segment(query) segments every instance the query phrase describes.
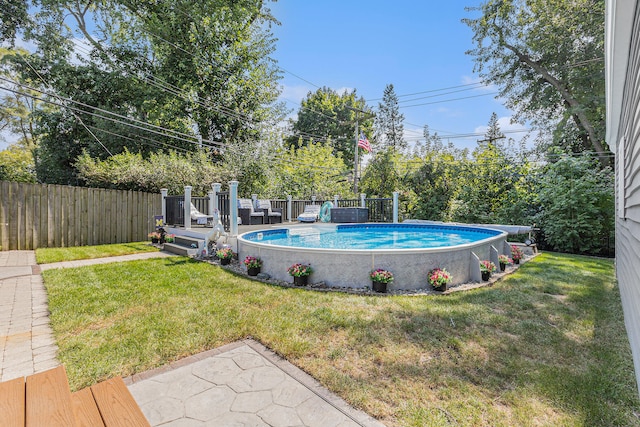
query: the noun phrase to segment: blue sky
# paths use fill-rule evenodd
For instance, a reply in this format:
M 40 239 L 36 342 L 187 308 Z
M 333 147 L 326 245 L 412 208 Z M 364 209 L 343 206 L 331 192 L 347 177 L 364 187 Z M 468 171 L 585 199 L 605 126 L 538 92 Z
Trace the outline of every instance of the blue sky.
M 478 16 L 478 12 L 466 12 L 464 6 L 477 6 L 476 0 L 420 1 L 398 0 L 394 2 L 375 0 L 365 2 L 344 0 L 280 0 L 268 5 L 281 24 L 272 30 L 278 39 L 276 51 L 272 56 L 284 71 L 282 98 L 286 100 L 287 107 L 297 111 L 301 100 L 308 92 L 324 86 L 340 91 L 356 89 L 358 95 L 364 97 L 370 107 L 377 107 L 387 84 L 393 84 L 400 101 L 401 112 L 405 117 L 405 134 L 408 139 L 419 137 L 425 124 L 442 136 L 484 132 L 492 112 L 499 114 L 501 130 L 524 129 L 521 124 L 509 124 L 512 114 L 495 96 L 496 88 L 470 84 L 479 82 L 479 76 L 473 72 L 473 59 L 464 53 L 473 47 L 471 30 L 461 22 L 461 18 Z M 455 146 L 474 148 L 479 137 L 450 138 Z M 509 137 L 520 139 L 525 133 L 509 133 Z M 451 89 L 406 96 L 401 95 L 444 89 Z M 464 97 L 472 98 L 448 102 L 441 101 Z

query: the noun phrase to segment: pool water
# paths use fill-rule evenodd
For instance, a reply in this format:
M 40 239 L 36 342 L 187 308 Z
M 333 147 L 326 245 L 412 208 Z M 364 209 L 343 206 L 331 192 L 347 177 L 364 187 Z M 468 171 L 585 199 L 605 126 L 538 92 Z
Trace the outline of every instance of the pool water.
M 280 229 L 246 233 L 243 238 L 249 241 L 268 245 L 303 248 L 359 250 L 436 248 L 457 246 L 475 242 L 499 235 L 501 231 L 467 227 L 438 225 L 416 224 L 369 224 L 365 225 L 339 225 L 335 227 L 303 227 L 288 229 Z

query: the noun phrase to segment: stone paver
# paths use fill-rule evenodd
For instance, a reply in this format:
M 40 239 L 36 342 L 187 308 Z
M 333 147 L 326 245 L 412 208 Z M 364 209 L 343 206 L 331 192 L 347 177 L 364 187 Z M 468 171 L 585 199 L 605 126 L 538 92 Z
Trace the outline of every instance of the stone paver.
M 253 340 L 246 340 L 181 360 L 175 366 L 166 367 L 125 379 L 130 391 L 153 426 L 222 426 L 321 427 L 379 427 L 383 425 L 366 414 L 350 407 L 345 402 L 322 387 L 311 377 Z
M 330 393 L 311 377 L 254 340 L 245 340 L 186 358 L 162 368 L 125 378 L 129 389 L 152 426 L 177 427 L 212 426 L 331 427 L 385 427 L 363 412 L 353 409 L 337 396 Z M 88 260 L 64 262 L 37 266 L 34 251 L 0 251 L 0 382 L 47 370 L 59 365 L 56 355 L 57 349 L 50 324 L 46 290 L 39 272 L 53 268 L 67 268 L 176 255 L 157 252 Z
M 46 293 L 35 259 L 35 251 L 2 251 L 0 255 L 0 382 L 29 375 L 49 369 L 59 365 L 56 357 L 57 349 L 49 323 Z

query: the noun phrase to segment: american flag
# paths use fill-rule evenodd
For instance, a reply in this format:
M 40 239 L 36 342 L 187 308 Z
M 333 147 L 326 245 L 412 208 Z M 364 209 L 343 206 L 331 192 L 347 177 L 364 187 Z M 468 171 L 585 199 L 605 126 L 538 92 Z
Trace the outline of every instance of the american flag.
M 358 147 L 362 147 L 365 151 L 370 152 L 372 151 L 371 145 L 369 141 L 366 137 L 364 133 L 365 132 L 361 132 L 360 137 L 358 141 Z

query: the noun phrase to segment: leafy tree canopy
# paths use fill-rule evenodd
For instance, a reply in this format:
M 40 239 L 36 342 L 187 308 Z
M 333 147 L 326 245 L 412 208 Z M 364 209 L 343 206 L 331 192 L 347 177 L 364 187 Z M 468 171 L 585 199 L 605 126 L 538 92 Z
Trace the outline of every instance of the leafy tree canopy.
M 505 98 L 507 106 L 516 112 L 516 119 L 529 121 L 539 129 L 553 135 L 553 143 L 598 153 L 602 164 L 608 165 L 607 146 L 604 140 L 605 121 L 604 82 L 604 0 L 490 0 L 476 8 L 467 8 L 481 13 L 481 17 L 462 20 L 473 30 L 476 47 L 468 52 L 475 60 L 477 70 L 486 83 L 493 83 L 499 87 L 500 97 Z
M 325 142 L 330 139 L 333 146 L 333 155 L 340 155 L 349 164 L 353 164 L 354 158 L 355 140 L 354 142 L 356 116 L 361 117 L 363 115 L 354 110 L 367 110 L 364 98 L 357 97 L 355 89 L 350 92 L 346 91 L 341 94 L 327 87 L 323 87 L 314 92 L 309 92 L 302 102 L 296 118 L 291 121 L 292 135 L 286 140 L 289 145 L 305 144 L 309 141 L 320 141 Z M 371 136 L 372 126 L 372 119 L 359 120 L 359 129 Z

